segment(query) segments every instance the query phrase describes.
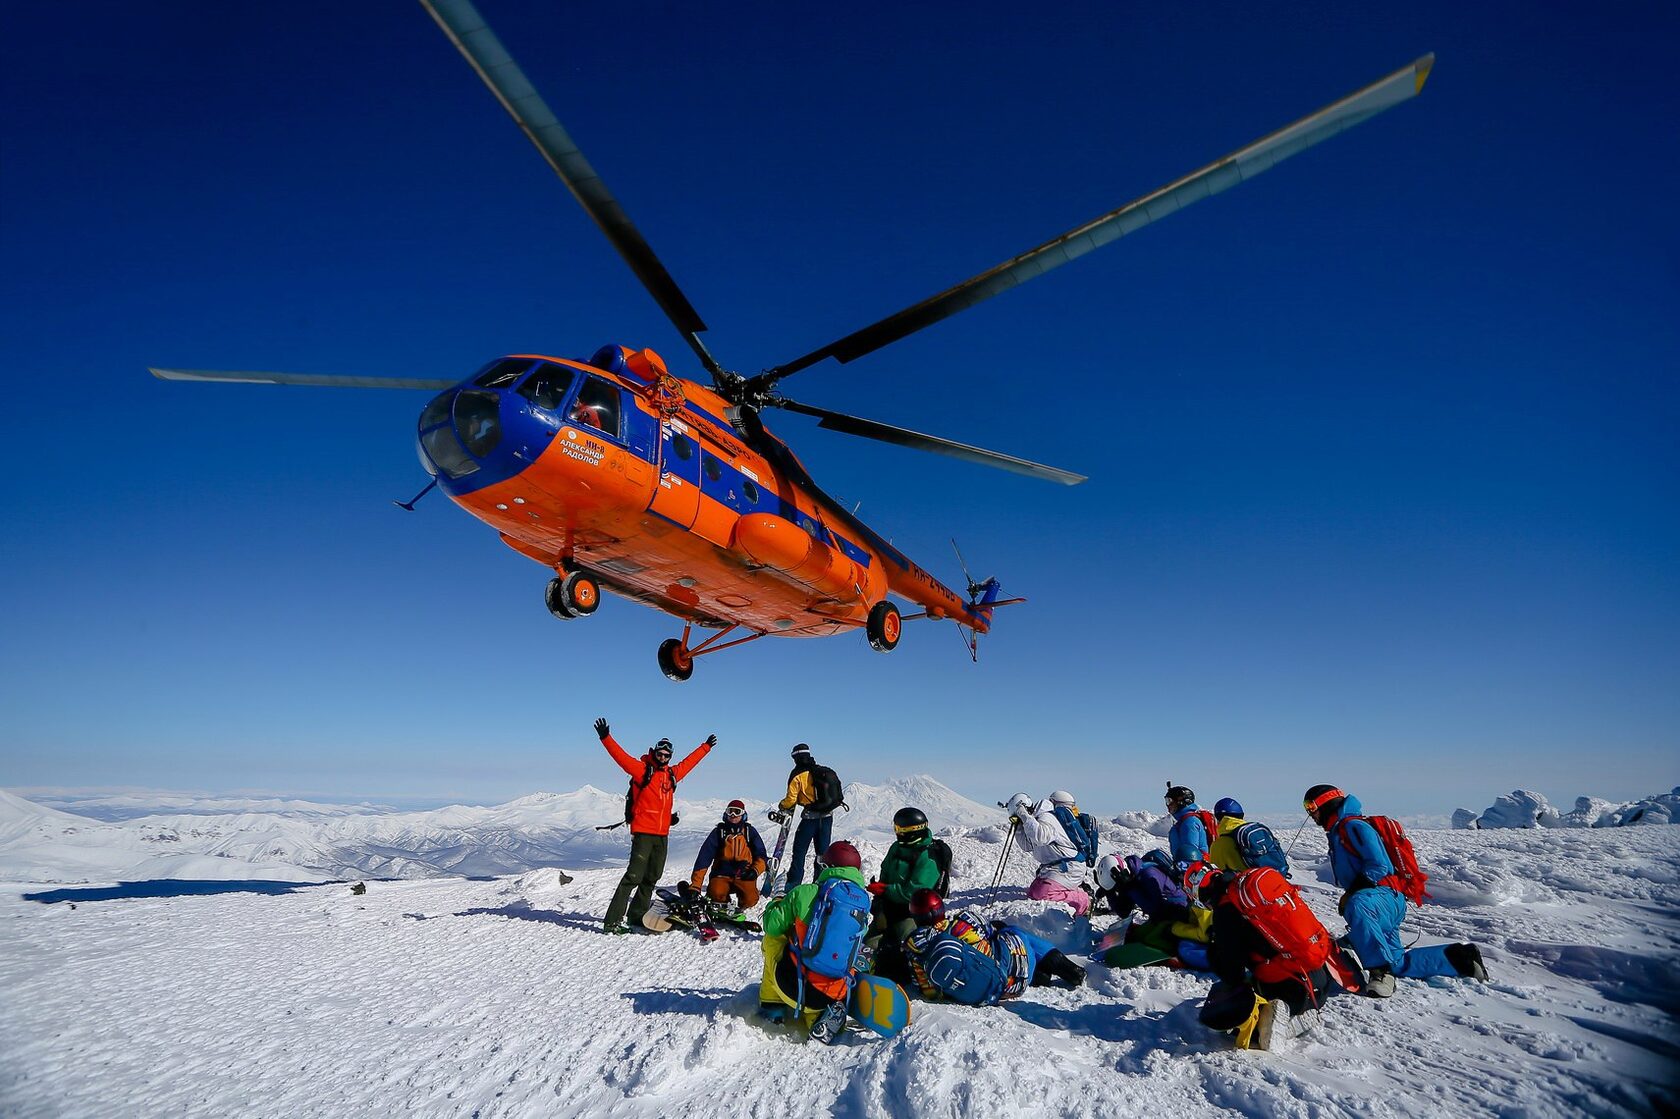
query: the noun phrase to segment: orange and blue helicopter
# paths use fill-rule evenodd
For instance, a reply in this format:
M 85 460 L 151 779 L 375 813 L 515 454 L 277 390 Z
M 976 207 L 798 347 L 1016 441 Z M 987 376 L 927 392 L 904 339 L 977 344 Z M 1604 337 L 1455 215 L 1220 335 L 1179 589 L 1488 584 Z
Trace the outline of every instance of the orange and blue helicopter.
M 1071 485 L 1084 476 L 1002 453 L 794 401 L 778 392 L 782 380 L 829 358 L 848 363 L 1233 185 L 1420 92 L 1434 62 L 1431 54 L 1168 184 L 886 318 L 789 362 L 748 377 L 723 366 L 700 339 L 706 325 L 605 185 L 469 0 L 420 0 L 576 198 L 692 349 L 711 383 L 677 376 L 653 350 L 608 344 L 585 361 L 535 353 L 498 357 L 464 381 L 152 368 L 159 379 L 438 391 L 419 414 L 419 457 L 433 480 L 405 509 L 434 487 L 498 532 L 503 543 L 556 573 L 546 586 L 546 606 L 559 619 L 595 614 L 605 590 L 680 618 L 684 632 L 658 646 L 659 666 L 671 680 L 689 680 L 696 657 L 769 636 L 822 637 L 860 629 L 879 652 L 897 646 L 904 619 L 947 619 L 957 624 L 972 657 L 997 608 L 1025 600 L 1001 598 L 998 579 L 975 582 L 964 567 L 965 595 L 947 587 L 821 490 L 790 449 L 761 422 L 764 409 L 778 408 L 818 418 L 821 427 Z M 903 614 L 893 597 L 918 608 Z M 713 632 L 694 642 L 694 627 Z

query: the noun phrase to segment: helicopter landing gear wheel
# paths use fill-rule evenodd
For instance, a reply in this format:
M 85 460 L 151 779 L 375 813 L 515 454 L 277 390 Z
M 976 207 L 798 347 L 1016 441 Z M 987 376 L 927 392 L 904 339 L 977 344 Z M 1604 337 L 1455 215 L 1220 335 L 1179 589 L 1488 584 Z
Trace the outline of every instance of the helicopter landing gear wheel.
M 891 602 L 883 600 L 872 608 L 866 623 L 866 635 L 872 648 L 880 652 L 889 652 L 895 648 L 901 636 L 902 620 L 899 610 Z
M 562 620 L 571 620 L 576 616 L 566 604 L 564 589 L 565 577 L 556 577 L 546 585 L 544 598 L 546 607 L 555 618 Z
M 693 659 L 691 653 L 680 639 L 670 638 L 660 644 L 657 655 L 660 668 L 666 677 L 677 682 L 687 681 L 693 675 Z
M 595 579 L 581 571 L 571 571 L 560 580 L 559 595 L 562 603 L 574 617 L 584 617 L 594 613 L 600 602 L 600 587 Z

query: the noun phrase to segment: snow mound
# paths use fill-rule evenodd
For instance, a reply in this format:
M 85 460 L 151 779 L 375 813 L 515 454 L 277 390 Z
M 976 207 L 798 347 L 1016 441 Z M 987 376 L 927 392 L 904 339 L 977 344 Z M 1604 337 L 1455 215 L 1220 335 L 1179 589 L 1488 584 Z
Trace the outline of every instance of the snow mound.
M 1667 824 L 1680 822 L 1680 786 L 1667 793 L 1645 798 L 1640 801 L 1618 804 L 1598 798 L 1585 796 L 1576 798 L 1574 809 L 1567 813 L 1560 813 L 1539 793 L 1520 789 L 1498 797 L 1493 805 L 1478 816 L 1461 807 L 1453 815 L 1453 828 L 1458 829 L 1481 828 L 1521 828 L 1544 827 L 1562 828 L 1626 826 L 1636 824 Z

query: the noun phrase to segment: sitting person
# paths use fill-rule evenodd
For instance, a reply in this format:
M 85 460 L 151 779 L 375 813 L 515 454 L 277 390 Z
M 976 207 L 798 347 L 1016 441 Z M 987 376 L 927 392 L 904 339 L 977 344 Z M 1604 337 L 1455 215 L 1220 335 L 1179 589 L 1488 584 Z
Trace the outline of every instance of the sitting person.
M 733 894 L 739 909 L 751 909 L 759 900 L 758 878 L 767 869 L 766 847 L 757 831 L 748 821 L 744 803 L 738 799 L 729 802 L 722 819 L 709 835 L 694 862 L 690 883 L 697 892 L 704 884 L 707 900 L 717 906 L 726 906 Z M 710 883 L 704 883 L 709 868 Z
M 1051 944 L 1015 926 L 999 922 L 989 923 L 972 908 L 947 913 L 943 898 L 931 889 L 918 891 L 911 901 L 911 912 L 917 927 L 904 946 L 916 983 L 926 998 L 944 998 L 970 1005 L 988 1005 L 1019 996 L 1028 985 L 1045 986 L 1058 979 L 1075 988 L 1083 984 L 1086 973 Z
M 857 961 L 868 922 L 868 897 L 861 868 L 861 857 L 853 844 L 842 840 L 831 843 L 821 856 L 825 867 L 811 883 L 801 884 L 766 908 L 762 949 L 764 962 L 760 988 L 760 1016 L 772 1021 L 784 1021 L 795 1011 L 801 1013 L 813 1039 L 831 1043 L 838 1039 L 845 1022 Z M 825 939 L 820 958 L 806 946 L 814 913 L 824 907 L 825 899 L 841 894 L 856 894 L 855 909 L 839 916 L 855 921 L 855 928 L 842 929 L 836 920 L 833 940 Z
M 894 815 L 895 840 L 883 859 L 878 880 L 869 884 L 868 889 L 873 896 L 870 940 L 875 946 L 873 973 L 907 986 L 912 981 L 902 951 L 903 942 L 916 928 L 910 912 L 910 900 L 919 890 L 930 889 L 943 895 L 946 884 L 945 870 L 941 865 L 941 854 L 948 866 L 949 848 L 933 838 L 925 813 L 914 807 L 904 807 Z
M 1127 942 L 1147 944 L 1197 967 L 1205 966 L 1206 954 L 1191 946 L 1208 943 L 1212 914 L 1206 908 L 1194 905 L 1179 884 L 1173 881 L 1156 861 L 1143 859 L 1134 855 L 1122 859 L 1111 854 L 1099 859 L 1096 870 L 1099 902 L 1107 903 L 1117 917 L 1125 918 L 1135 910 L 1142 912 L 1146 922 L 1134 922 L 1127 935 Z

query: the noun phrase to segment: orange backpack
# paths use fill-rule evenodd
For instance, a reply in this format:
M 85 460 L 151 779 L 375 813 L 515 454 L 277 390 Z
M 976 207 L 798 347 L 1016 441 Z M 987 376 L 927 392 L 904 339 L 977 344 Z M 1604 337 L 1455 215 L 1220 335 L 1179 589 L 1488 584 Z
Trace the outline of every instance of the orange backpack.
M 1275 868 L 1264 867 L 1242 873 L 1228 889 L 1225 897 L 1278 953 L 1254 967 L 1253 974 L 1260 982 L 1278 982 L 1307 974 L 1325 963 L 1332 950 L 1333 939 L 1293 886 Z
M 1414 904 L 1420 904 L 1432 896 L 1425 890 L 1429 875 L 1420 869 L 1412 843 L 1400 822 L 1385 816 L 1347 816 L 1339 819 L 1336 824 L 1337 834 L 1345 850 L 1354 855 L 1354 849 L 1346 834 L 1347 821 L 1361 818 L 1376 831 L 1395 872 L 1375 884 L 1393 888 Z

